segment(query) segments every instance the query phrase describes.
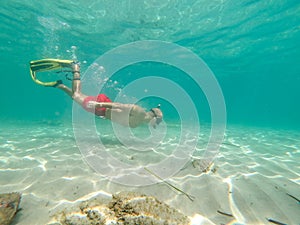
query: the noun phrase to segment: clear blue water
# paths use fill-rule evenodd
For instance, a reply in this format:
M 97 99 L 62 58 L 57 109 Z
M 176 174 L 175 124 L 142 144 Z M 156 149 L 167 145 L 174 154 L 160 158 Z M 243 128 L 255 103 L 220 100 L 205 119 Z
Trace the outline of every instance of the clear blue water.
M 144 1 L 138 0 L 114 1 L 76 0 L 38 1 L 2 0 L 0 11 L 0 70 L 2 75 L 0 93 L 0 192 L 19 191 L 23 193 L 22 212 L 17 217 L 15 224 L 45 224 L 61 203 L 70 204 L 85 196 L 100 190 L 112 193 L 126 188 L 109 182 L 84 163 L 77 144 L 72 125 L 73 103 L 67 95 L 56 89 L 39 86 L 32 81 L 29 72 L 29 61 L 45 58 L 78 59 L 81 63 L 82 75 L 103 54 L 121 45 L 136 41 L 151 40 L 166 41 L 187 48 L 203 59 L 214 74 L 222 90 L 226 107 L 226 130 L 223 143 L 215 163 L 217 174 L 199 174 L 189 162 L 182 171 L 169 181 L 197 197 L 196 201 L 192 204 L 182 196 L 178 196 L 162 185 L 157 187 L 147 187 L 138 190 L 158 197 L 190 216 L 200 214 L 215 223 L 233 223 L 232 219 L 218 215 L 217 209 L 233 213 L 237 222 L 245 224 L 264 224 L 267 216 L 289 224 L 298 224 L 300 220 L 298 206 L 292 199 L 286 198 L 286 191 L 299 198 L 300 152 L 299 134 L 300 124 L 300 3 L 296 0 L 181 0 L 154 0 Z M 193 157 L 201 157 L 210 133 L 211 113 L 205 94 L 182 70 L 159 63 L 147 62 L 128 66 L 117 72 L 104 91 L 112 98 L 127 84 L 140 78 L 156 75 L 169 79 L 182 87 L 194 102 L 202 126 L 199 134 L 186 133 L 187 141 L 178 145 L 183 149 L 189 147 L 189 140 L 198 141 Z M 169 155 L 178 142 L 180 130 L 180 117 L 175 106 L 165 99 L 151 96 L 137 102 L 147 108 L 162 102 L 164 114 L 164 127 L 169 131 L 158 148 L 145 147 L 146 152 L 138 152 L 121 144 L 116 135 L 112 134 L 110 121 L 96 120 L 97 131 L 108 151 L 121 161 L 134 165 L 143 165 Z M 149 135 L 149 130 L 142 127 L 132 132 L 142 138 Z M 237 194 L 225 199 L 220 194 L 228 195 L 228 189 Z M 46 74 L 48 80 L 62 75 Z M 36 212 L 41 215 L 34 218 L 30 215 Z
M 31 81 L 28 71 L 28 61 L 44 58 L 72 58 L 72 46 L 77 46 L 76 55 L 79 61 L 86 61 L 83 71 L 103 53 L 122 44 L 139 40 L 158 40 L 174 42 L 192 50 L 205 61 L 214 73 L 222 88 L 226 103 L 228 115 L 228 123 L 293 127 L 300 127 L 300 107 L 298 103 L 300 93 L 299 60 L 300 56 L 299 45 L 300 34 L 299 29 L 299 4 L 298 0 L 230 1 L 138 1 L 125 1 L 121 3 L 114 1 L 57 1 L 53 2 L 17 1 L 4 0 L 1 5 L 1 33 L 0 37 L 1 49 L 0 63 L 2 76 L 1 89 L 1 117 L 11 119 L 52 118 L 58 111 L 63 119 L 70 114 L 71 101 L 62 93 L 38 86 Z

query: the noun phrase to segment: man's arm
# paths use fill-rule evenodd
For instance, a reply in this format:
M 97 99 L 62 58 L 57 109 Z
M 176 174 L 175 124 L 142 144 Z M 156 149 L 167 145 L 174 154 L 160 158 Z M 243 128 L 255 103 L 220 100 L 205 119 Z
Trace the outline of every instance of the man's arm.
M 118 109 L 123 109 L 127 108 L 125 109 L 131 108 L 135 105 L 131 104 L 124 104 L 112 102 L 103 102 L 89 101 L 87 105 L 88 108 L 106 108 L 113 109 L 111 108 Z

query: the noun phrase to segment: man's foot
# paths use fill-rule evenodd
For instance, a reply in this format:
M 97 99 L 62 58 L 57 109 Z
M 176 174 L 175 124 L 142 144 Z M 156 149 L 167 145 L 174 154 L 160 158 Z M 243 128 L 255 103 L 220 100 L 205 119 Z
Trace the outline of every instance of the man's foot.
M 56 88 L 58 86 L 62 84 L 63 84 L 62 80 L 57 80 L 56 82 L 52 87 Z

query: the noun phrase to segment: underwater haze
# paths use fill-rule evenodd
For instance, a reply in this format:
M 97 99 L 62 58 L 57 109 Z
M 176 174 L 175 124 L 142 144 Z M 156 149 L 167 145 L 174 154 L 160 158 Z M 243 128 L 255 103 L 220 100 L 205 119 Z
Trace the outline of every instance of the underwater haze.
M 204 60 L 215 75 L 223 91 L 227 109 L 228 123 L 233 123 L 287 127 L 300 127 L 300 107 L 299 103 L 300 91 L 299 60 L 300 56 L 299 33 L 300 5 L 297 0 L 271 0 L 255 1 L 249 0 L 237 1 L 231 0 L 195 1 L 191 0 L 181 1 L 71 1 L 13 1 L 3 0 L 1 8 L 1 32 L 0 36 L 2 81 L 1 86 L 1 117 L 7 119 L 16 119 L 51 118 L 56 115 L 65 116 L 70 114 L 71 101 L 63 93 L 38 86 L 32 82 L 29 73 L 29 61 L 45 58 L 73 59 L 75 54 L 79 62 L 87 62 L 82 66 L 83 72 L 95 60 L 105 52 L 120 45 L 139 40 L 158 40 L 176 43 L 191 50 Z
M 111 198 L 114 193 L 122 191 L 132 191 L 154 196 L 189 217 L 192 225 L 209 224 L 267 224 L 271 222 L 279 224 L 300 224 L 299 200 L 300 193 L 300 0 L 83 0 L 58 0 L 52 1 L 22 0 L 1 0 L 0 15 L 0 68 L 1 74 L 0 97 L 0 193 L 18 192 L 22 194 L 20 209 L 12 225 L 67 224 L 56 216 L 60 213 L 67 219 L 80 220 L 88 216 L 76 213 L 76 207 L 83 201 L 98 197 L 103 199 Z M 85 94 L 96 95 L 91 89 L 105 81 L 102 91 L 114 101 L 137 104 L 148 110 L 160 104 L 164 115 L 162 123 L 155 129 L 147 125 L 132 129 L 122 127 L 82 110 L 69 96 L 53 87 L 46 87 L 36 84 L 30 76 L 29 62 L 47 58 L 80 61 L 82 80 L 82 88 Z M 123 67 L 108 78 L 101 76 L 111 69 L 108 65 L 128 60 L 137 49 L 129 47 L 141 45 L 139 58 L 148 54 L 149 45 L 159 43 L 161 47 L 152 56 L 170 59 L 189 68 L 194 65 L 192 59 L 202 59 L 199 72 L 191 76 L 183 69 L 175 65 L 153 60 L 141 60 Z M 60 79 L 71 88 L 71 74 L 64 71 L 38 73 L 40 81 L 52 81 Z M 0 199 L 0 212 L 11 205 Z M 216 83 L 211 86 L 198 83 L 207 79 Z M 174 48 L 176 54 L 170 54 L 164 46 Z M 108 64 L 101 64 L 101 55 L 106 57 Z M 66 208 L 73 212 L 65 213 Z M 110 58 L 112 52 L 118 52 Z

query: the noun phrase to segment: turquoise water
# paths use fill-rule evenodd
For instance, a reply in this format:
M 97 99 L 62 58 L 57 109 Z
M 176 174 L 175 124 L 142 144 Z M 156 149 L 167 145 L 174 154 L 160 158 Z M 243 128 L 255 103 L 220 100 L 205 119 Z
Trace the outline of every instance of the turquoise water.
M 264 224 L 266 216 L 290 224 L 299 224 L 299 204 L 291 198 L 285 196 L 287 192 L 299 198 L 300 154 L 299 132 L 300 124 L 300 3 L 296 0 L 241 0 L 171 0 L 127 1 L 63 0 L 53 1 L 3 0 L 0 9 L 0 65 L 1 71 L 0 106 L 0 193 L 18 191 L 23 193 L 22 210 L 14 224 L 46 224 L 59 207 L 77 202 L 93 194 L 102 192 L 113 193 L 124 189 L 135 190 L 156 196 L 189 216 L 199 214 L 214 224 L 239 222 L 243 224 Z M 80 145 L 73 127 L 73 103 L 67 95 L 56 89 L 39 86 L 32 81 L 29 72 L 29 61 L 46 58 L 77 59 L 81 64 L 82 74 L 87 75 L 88 68 L 103 54 L 124 44 L 148 40 L 166 41 L 184 47 L 203 59 L 213 73 L 221 88 L 226 106 L 226 133 L 215 162 L 216 173 L 202 174 L 196 168 L 191 159 L 178 174 L 168 180 L 195 196 L 197 200 L 193 203 L 160 184 L 138 188 L 119 186 L 98 174 L 82 160 Z M 204 92 L 184 71 L 162 63 L 142 62 L 124 68 L 117 72 L 105 86 L 105 93 L 113 99 L 131 82 L 147 76 L 160 76 L 178 84 L 189 96 L 193 103 L 202 126 L 198 134 L 193 127 L 183 135 L 187 138 L 183 143 L 177 143 L 181 137 L 180 116 L 175 105 L 162 97 L 154 96 L 141 99 L 128 95 L 124 99 L 134 101 L 148 109 L 161 103 L 164 114 L 164 122 L 156 131 L 143 126 L 131 132 L 142 140 L 153 132 L 155 138 L 161 137 L 161 145 L 153 147 L 134 139 L 131 146 L 121 144 L 120 136 L 113 133 L 110 121 L 96 120 L 97 134 L 108 152 L 121 161 L 134 166 L 141 166 L 172 156 L 174 147 L 184 149 L 195 143 L 195 151 L 192 155 L 193 159 L 201 159 L 209 139 L 212 117 L 209 103 Z M 69 85 L 63 74 L 45 74 L 45 79 L 61 78 Z M 232 212 L 234 219 L 217 214 L 217 210 Z M 167 89 L 176 99 L 178 93 Z M 109 169 L 119 171 L 111 164 Z M 141 91 L 148 93 L 148 86 Z M 89 144 L 98 144 L 92 140 Z M 32 217 L 34 212 L 40 215 Z M 151 139 L 149 143 L 157 142 Z M 182 96 L 178 95 L 179 102 Z
M 63 93 L 39 87 L 32 82 L 28 73 L 28 64 L 30 60 L 45 58 L 58 58 L 73 59 L 72 46 L 77 46 L 76 55 L 79 61 L 86 61 L 83 70 L 103 53 L 122 44 L 139 40 L 158 40 L 174 42 L 192 50 L 205 61 L 214 73 L 222 88 L 226 103 L 229 123 L 258 124 L 272 126 L 299 127 L 300 108 L 298 102 L 300 94 L 299 66 L 299 1 L 223 1 L 125 1 L 121 3 L 114 1 L 62 1 L 48 2 L 22 1 L 3 1 L 1 9 L 1 71 L 3 75 L 1 86 L 1 116 L 10 119 L 52 118 L 57 111 L 64 118 L 70 114 L 70 101 Z

